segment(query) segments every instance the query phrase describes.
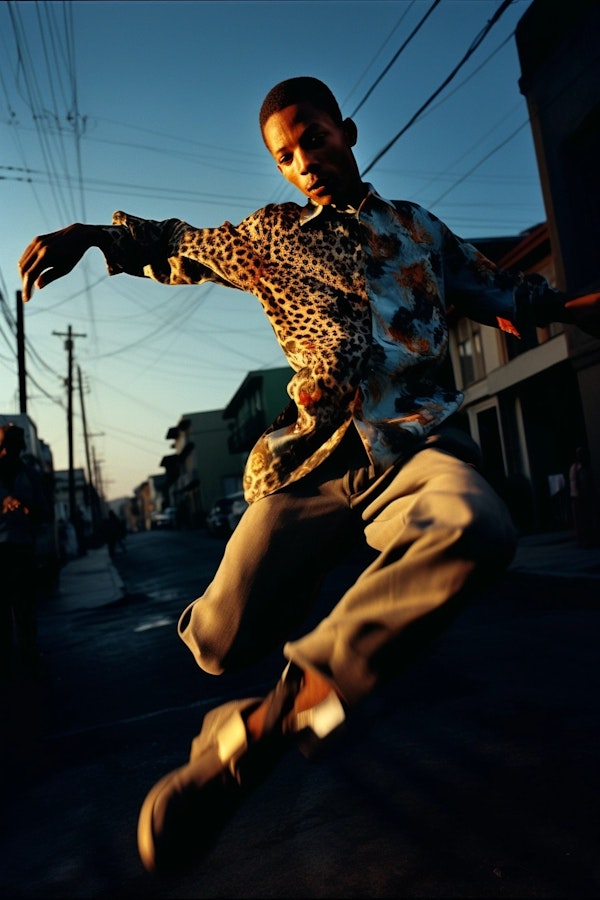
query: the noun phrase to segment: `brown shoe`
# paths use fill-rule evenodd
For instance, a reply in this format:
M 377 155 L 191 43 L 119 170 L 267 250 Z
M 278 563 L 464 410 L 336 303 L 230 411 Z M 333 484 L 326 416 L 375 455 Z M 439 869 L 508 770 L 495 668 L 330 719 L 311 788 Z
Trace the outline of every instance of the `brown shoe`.
M 345 717 L 343 706 L 334 692 L 314 707 L 296 713 L 293 706 L 303 684 L 303 670 L 290 664 L 272 692 L 265 698 L 254 698 L 226 703 L 205 715 L 201 733 L 193 740 L 189 763 L 164 776 L 149 792 L 140 811 L 137 836 L 140 858 L 149 872 L 175 872 L 201 858 L 211 847 L 225 825 L 245 798 L 272 770 L 297 737 L 320 740 L 341 724 Z M 261 731 L 259 737 L 251 737 L 245 721 L 261 707 Z

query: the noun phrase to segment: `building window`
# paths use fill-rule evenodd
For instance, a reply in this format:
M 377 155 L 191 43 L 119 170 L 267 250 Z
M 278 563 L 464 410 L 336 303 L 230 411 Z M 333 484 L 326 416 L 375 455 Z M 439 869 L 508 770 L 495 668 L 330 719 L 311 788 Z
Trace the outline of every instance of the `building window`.
M 457 347 L 463 388 L 482 379 L 486 373 L 482 348 L 480 324 L 476 322 L 465 318 L 458 320 L 457 329 Z
M 507 361 L 514 359 L 520 355 L 548 341 L 553 337 L 564 332 L 564 325 L 561 323 L 552 323 L 543 327 L 537 327 L 532 324 L 522 329 L 521 338 L 503 333 L 504 343 Z
M 497 491 L 502 491 L 505 478 L 505 468 L 502 433 L 496 404 L 479 409 L 476 414 L 478 442 L 480 446 L 484 462 L 485 475 Z

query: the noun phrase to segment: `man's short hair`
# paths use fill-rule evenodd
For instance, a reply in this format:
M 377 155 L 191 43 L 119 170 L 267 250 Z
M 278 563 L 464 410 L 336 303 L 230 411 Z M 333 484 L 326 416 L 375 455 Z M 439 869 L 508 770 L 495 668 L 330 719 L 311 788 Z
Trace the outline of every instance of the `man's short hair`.
M 266 96 L 262 104 L 259 115 L 260 128 L 263 135 L 265 125 L 270 116 L 291 105 L 305 102 L 309 102 L 328 113 L 337 124 L 342 124 L 342 116 L 337 100 L 328 86 L 317 78 L 306 76 L 300 76 L 285 80 L 275 85 Z

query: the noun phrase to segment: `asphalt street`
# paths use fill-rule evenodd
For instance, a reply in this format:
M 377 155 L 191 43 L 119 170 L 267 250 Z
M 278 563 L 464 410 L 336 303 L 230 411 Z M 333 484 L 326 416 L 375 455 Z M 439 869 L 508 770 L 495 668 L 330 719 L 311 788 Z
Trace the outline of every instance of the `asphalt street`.
M 148 875 L 139 862 L 135 840 L 136 819 L 145 793 L 161 775 L 186 761 L 190 743 L 207 709 L 230 697 L 266 691 L 282 665 L 272 658 L 246 676 L 213 679 L 200 673 L 174 632 L 178 613 L 208 583 L 224 544 L 199 532 L 143 534 L 127 537 L 128 550 L 112 564 L 104 547 L 64 567 L 57 591 L 40 605 L 40 638 L 44 655 L 44 677 L 34 681 L 19 673 L 3 700 L 1 885 L 5 898 L 379 897 L 594 898 L 600 894 L 599 821 L 600 678 L 597 645 L 600 628 L 600 549 L 580 550 L 568 533 L 524 538 L 508 576 L 463 613 L 426 655 L 361 709 L 322 757 L 310 763 L 293 750 L 235 816 L 207 856 L 187 872 L 167 878 Z M 352 572 L 341 569 L 323 586 L 323 605 L 330 604 Z

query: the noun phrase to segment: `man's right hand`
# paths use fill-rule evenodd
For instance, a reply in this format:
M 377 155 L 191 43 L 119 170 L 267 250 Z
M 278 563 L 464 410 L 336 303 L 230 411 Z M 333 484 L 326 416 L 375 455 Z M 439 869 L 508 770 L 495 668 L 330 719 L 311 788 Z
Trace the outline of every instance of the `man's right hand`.
M 98 230 L 96 226 L 74 223 L 58 231 L 36 237 L 29 245 L 21 256 L 18 265 L 22 281 L 22 298 L 25 303 L 29 301 L 35 288 L 41 289 L 53 281 L 69 273 L 91 246 L 97 245 Z

